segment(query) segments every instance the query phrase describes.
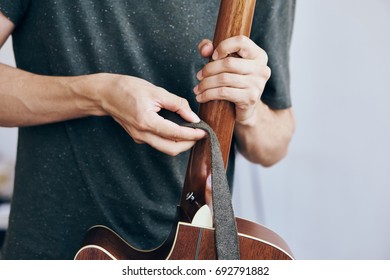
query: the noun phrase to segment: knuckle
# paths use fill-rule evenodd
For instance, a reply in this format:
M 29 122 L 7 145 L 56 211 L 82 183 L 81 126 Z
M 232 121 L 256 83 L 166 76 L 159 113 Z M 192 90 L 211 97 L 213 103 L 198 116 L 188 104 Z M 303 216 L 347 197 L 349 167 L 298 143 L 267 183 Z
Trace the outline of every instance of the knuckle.
M 138 144 L 143 144 L 144 142 L 141 136 L 141 134 L 137 133 L 132 133 L 132 135 L 131 135 L 134 141 Z
M 268 63 L 269 57 L 267 53 L 264 49 L 260 48 L 259 47 L 260 56 L 266 65 Z
M 148 130 L 148 126 L 146 122 L 144 120 L 137 118 L 135 124 L 136 122 L 135 127 L 138 131 L 146 131 Z
M 135 119 L 135 125 L 134 125 L 137 130 L 142 132 L 149 131 L 151 130 L 152 126 L 151 122 L 147 116 L 139 114 Z
M 270 67 L 266 66 L 264 69 L 264 75 L 267 81 L 271 76 L 271 72 L 272 72 Z
M 178 108 L 186 108 L 190 107 L 189 104 L 188 100 L 184 98 L 180 97 L 179 96 L 178 102 L 179 102 L 178 106 L 180 107 Z
M 171 138 L 172 140 L 176 142 L 177 141 L 180 139 L 181 139 L 181 134 L 180 130 L 177 130 L 173 131 Z
M 220 98 L 225 99 L 229 96 L 229 89 L 226 87 L 221 87 L 217 89 L 218 93 L 218 96 L 219 94 Z
M 203 93 L 202 94 L 197 96 L 197 100 L 203 102 L 207 102 L 209 99 L 208 100 L 209 96 L 209 90 L 205 90 L 201 92 Z
M 251 94 L 249 97 L 249 105 L 253 106 L 254 105 L 258 102 L 259 98 L 258 95 L 254 94 Z
M 264 80 L 260 80 L 255 84 L 254 88 L 254 92 L 258 92 L 262 93 L 264 90 L 266 83 L 266 81 Z
M 173 145 L 172 148 L 167 151 L 167 154 L 171 156 L 176 156 L 180 154 L 181 152 L 181 151 L 178 146 L 179 145 Z
M 234 58 L 229 56 L 230 57 L 226 57 L 223 61 L 223 64 L 224 68 L 228 69 L 229 70 L 234 69 L 235 64 L 235 60 Z
M 229 74 L 227 73 L 221 73 L 218 78 L 220 83 L 224 84 L 228 82 L 229 80 Z
M 243 43 L 247 41 L 246 40 L 249 38 L 247 36 L 243 35 L 239 35 L 237 36 L 237 40 L 239 43 Z
M 176 150 L 169 150 L 165 153 L 168 154 L 170 156 L 177 156 L 178 154 Z

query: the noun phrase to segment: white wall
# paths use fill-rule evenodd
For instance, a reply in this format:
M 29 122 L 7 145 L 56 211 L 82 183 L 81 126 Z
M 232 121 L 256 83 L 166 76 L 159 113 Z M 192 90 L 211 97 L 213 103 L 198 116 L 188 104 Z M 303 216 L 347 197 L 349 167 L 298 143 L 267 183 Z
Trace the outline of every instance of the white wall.
M 289 155 L 280 163 L 268 169 L 250 165 L 239 157 L 236 179 L 240 192 L 236 191 L 234 195 L 236 214 L 262 223 L 279 233 L 288 242 L 297 259 L 390 259 L 390 253 L 390 108 L 390 1 L 386 0 L 298 0 L 292 51 L 292 92 L 297 121 L 297 130 L 291 145 Z M 16 131 L 0 129 L 0 152 L 13 153 L 15 145 Z M 5 49 L 0 52 L 0 61 L 4 61 L 4 53 L 9 52 Z
M 390 1 L 386 0 L 305 0 L 297 2 L 296 24 L 292 49 L 292 92 L 298 127 L 287 159 L 270 169 L 258 169 L 261 186 L 261 207 L 264 211 L 262 220 L 266 225 L 280 233 L 287 241 L 298 259 L 390 259 L 390 85 Z

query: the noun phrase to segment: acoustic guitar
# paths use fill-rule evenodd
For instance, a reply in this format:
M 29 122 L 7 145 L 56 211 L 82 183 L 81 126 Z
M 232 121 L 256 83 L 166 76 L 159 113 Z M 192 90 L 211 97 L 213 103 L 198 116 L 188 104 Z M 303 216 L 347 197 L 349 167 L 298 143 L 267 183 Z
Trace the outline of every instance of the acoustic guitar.
M 142 260 L 162 259 L 183 260 L 241 259 L 254 260 L 293 260 L 293 254 L 284 240 L 278 235 L 266 227 L 244 219 L 235 217 L 231 205 L 231 199 L 225 172 L 227 165 L 233 132 L 235 115 L 234 105 L 226 101 L 213 101 L 200 105 L 199 116 L 203 121 L 199 124 L 185 124 L 193 127 L 197 127 L 207 130 L 210 136 L 197 142 L 192 148 L 179 207 L 179 221 L 174 225 L 168 238 L 159 247 L 149 250 L 141 250 L 134 247 L 108 227 L 98 225 L 91 228 L 87 233 L 83 246 L 75 256 L 75 260 Z M 256 0 L 221 0 L 213 44 L 217 46 L 221 41 L 232 36 L 241 35 L 249 36 Z

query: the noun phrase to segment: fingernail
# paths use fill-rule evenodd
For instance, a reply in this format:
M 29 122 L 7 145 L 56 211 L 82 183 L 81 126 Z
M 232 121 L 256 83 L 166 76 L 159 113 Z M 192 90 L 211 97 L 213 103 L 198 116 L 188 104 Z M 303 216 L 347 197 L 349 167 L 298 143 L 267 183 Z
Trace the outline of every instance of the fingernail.
M 218 52 L 215 50 L 212 56 L 213 61 L 214 60 L 217 60 L 218 58 Z
M 211 52 L 213 48 L 213 44 L 210 42 L 208 42 L 202 46 L 200 50 L 202 55 L 202 56 L 206 57 L 210 56 L 210 52 Z
M 199 85 L 196 85 L 193 90 L 195 94 L 198 94 L 199 89 L 198 86 Z
M 197 79 L 200 80 L 203 78 L 203 74 L 201 69 L 196 75 Z
M 200 122 L 200 118 L 197 116 L 199 115 L 197 115 L 193 112 L 191 110 L 191 113 L 193 120 L 194 123 L 199 123 Z

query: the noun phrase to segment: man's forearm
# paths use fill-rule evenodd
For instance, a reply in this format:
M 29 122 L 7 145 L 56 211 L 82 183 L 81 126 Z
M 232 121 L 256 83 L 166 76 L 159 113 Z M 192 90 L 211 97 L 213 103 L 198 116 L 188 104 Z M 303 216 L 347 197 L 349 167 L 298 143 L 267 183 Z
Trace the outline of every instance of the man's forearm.
M 273 110 L 260 101 L 257 105 L 257 109 L 252 119 L 248 120 L 244 123 L 236 123 L 234 132 L 238 149 L 249 161 L 260 164 L 264 166 L 271 166 L 283 158 L 287 154 L 288 146 L 295 129 L 295 123 L 292 109 L 278 110 Z
M 140 78 L 118 74 L 102 73 L 71 77 L 56 77 L 36 75 L 0 64 L 0 126 L 17 127 L 43 124 L 61 121 L 88 116 L 98 116 L 109 115 L 123 127 L 136 143 L 146 143 L 160 151 L 173 156 L 191 148 L 196 141 L 205 137 L 205 131 L 181 126 L 161 117 L 158 113 L 161 109 L 166 109 L 176 113 L 187 121 L 198 122 L 199 118 L 191 109 L 187 100 L 152 84 Z
M 95 104 L 94 94 L 90 87 L 93 76 L 65 77 L 52 77 L 32 74 L 0 63 L 0 126 L 13 127 L 35 125 L 56 122 L 91 115 L 102 115 L 103 113 Z

